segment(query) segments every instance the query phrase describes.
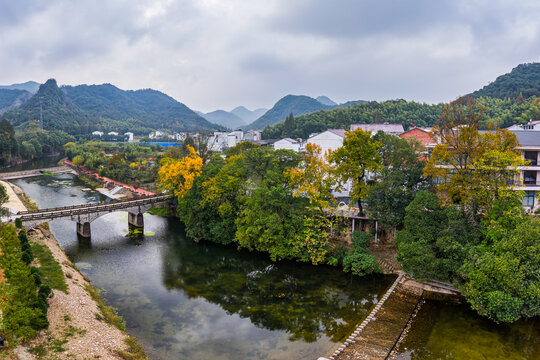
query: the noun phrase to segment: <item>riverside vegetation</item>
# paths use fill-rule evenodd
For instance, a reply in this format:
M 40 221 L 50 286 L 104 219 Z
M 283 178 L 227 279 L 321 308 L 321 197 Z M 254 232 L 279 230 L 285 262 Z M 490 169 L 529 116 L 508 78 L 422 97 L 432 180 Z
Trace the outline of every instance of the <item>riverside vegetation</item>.
M 523 165 L 515 135 L 507 130 L 484 133 L 478 131 L 485 109 L 481 104 L 471 99 L 459 99 L 444 107 L 434 132 L 443 142 L 435 148 L 427 165 L 418 158 L 418 144 L 382 134 L 373 137 L 361 130 L 348 133 L 342 148 L 328 155 L 329 162 L 323 160 L 318 147 L 308 145 L 304 156 L 285 150 L 271 150 L 244 143 L 228 150 L 225 159 L 217 155 L 204 162 L 192 147 L 184 157 L 163 157 L 158 175 L 163 188 L 172 192 L 178 199 L 178 215 L 186 225 L 187 236 L 268 253 L 273 260 L 292 259 L 320 264 L 344 265 L 344 269 L 360 275 L 377 271 L 377 264 L 365 248 L 369 241 L 362 236 L 354 236 L 354 248 L 348 251 L 339 246 L 330 229 L 338 228 L 323 210 L 331 208 L 330 192 L 334 186 L 348 180 L 352 181 L 351 200 L 365 202 L 366 214 L 380 218 L 382 228 L 395 229 L 399 261 L 410 276 L 420 279 L 437 279 L 453 282 L 462 292 L 474 310 L 496 321 L 512 322 L 524 317 L 533 317 L 540 314 L 540 250 L 538 240 L 540 221 L 525 215 L 521 204 L 522 192 L 512 190 L 510 181 L 517 173 L 517 166 Z M 374 175 L 368 180 L 366 176 L 368 172 Z

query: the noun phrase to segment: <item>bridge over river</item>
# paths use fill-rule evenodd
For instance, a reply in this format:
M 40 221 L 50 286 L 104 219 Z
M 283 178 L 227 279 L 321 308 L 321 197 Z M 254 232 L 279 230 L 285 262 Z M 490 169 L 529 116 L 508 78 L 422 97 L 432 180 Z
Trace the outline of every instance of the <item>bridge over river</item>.
M 119 200 L 62 207 L 41 209 L 34 211 L 25 211 L 19 212 L 12 218 L 21 218 L 23 225 L 26 229 L 32 228 L 41 223 L 57 219 L 66 219 L 71 220 L 77 223 L 77 232 L 81 237 L 90 238 L 91 234 L 90 223 L 100 217 L 111 212 L 124 211 L 128 211 L 128 221 L 131 226 L 139 228 L 144 227 L 143 213 L 153 207 L 169 203 L 172 198 L 168 195 L 159 194 L 128 200 Z

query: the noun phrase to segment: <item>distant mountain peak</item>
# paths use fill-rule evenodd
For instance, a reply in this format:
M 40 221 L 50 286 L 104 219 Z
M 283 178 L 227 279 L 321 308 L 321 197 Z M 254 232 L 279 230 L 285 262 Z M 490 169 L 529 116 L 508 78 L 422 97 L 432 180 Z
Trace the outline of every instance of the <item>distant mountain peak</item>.
M 338 105 L 338 104 L 326 96 L 319 96 L 315 99 L 325 105 L 334 106 Z
M 301 115 L 321 110 L 331 109 L 334 106 L 326 105 L 311 97 L 303 95 L 296 95 L 288 94 L 276 102 L 274 106 L 263 115 L 255 121 L 247 126 L 246 130 L 252 129 L 261 130 L 268 125 L 273 125 L 279 122 L 284 121 L 287 116 L 292 113 L 295 116 Z

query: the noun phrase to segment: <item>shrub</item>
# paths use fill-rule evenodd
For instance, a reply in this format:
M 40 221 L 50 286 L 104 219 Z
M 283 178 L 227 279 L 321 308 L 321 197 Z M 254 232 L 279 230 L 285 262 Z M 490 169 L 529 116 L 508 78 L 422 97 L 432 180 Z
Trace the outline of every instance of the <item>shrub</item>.
M 39 287 L 40 286 L 42 282 L 40 272 L 38 268 L 33 266 L 30 267 L 30 268 L 32 276 L 34 277 L 34 280 L 37 287 Z
M 343 259 L 343 263 L 344 271 L 347 272 L 351 271 L 354 274 L 361 276 L 368 274 L 380 272 L 379 267 L 375 258 L 366 247 L 371 241 L 371 236 L 363 231 L 355 231 L 352 235 L 351 239 L 354 245 L 352 249 L 347 253 Z
M 16 218 L 15 221 L 15 226 L 20 229 L 21 227 L 22 229 L 22 222 L 21 218 Z

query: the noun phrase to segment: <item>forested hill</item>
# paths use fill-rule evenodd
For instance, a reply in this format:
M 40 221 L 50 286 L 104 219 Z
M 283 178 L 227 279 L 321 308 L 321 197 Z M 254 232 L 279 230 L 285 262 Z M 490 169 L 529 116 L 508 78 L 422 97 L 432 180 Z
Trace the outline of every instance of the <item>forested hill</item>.
M 324 109 L 330 109 L 334 106 L 325 105 L 313 98 L 301 95 L 287 95 L 278 101 L 275 105 L 256 121 L 245 127 L 246 130 L 254 129 L 255 130 L 259 130 L 265 128 L 265 126 L 272 125 L 284 121 L 287 116 L 292 113 L 295 116 L 305 114 Z
M 123 121 L 130 120 L 134 126 L 143 126 L 154 129 L 170 129 L 175 131 L 192 130 L 206 130 L 220 129 L 221 126 L 213 124 L 197 114 L 186 106 L 167 95 L 158 91 L 150 89 L 138 90 L 122 90 L 110 84 L 94 85 L 64 86 L 62 89 L 71 101 L 94 117 Z
M 66 99 L 65 94 L 59 89 L 55 80 L 51 79 L 40 86 L 38 91 L 33 97 L 17 108 L 3 114 L 1 118 L 9 120 L 16 127 L 20 128 L 27 127 L 31 122 L 39 126 L 40 112 L 42 108 L 43 126 L 44 130 L 62 130 L 72 134 L 86 134 L 94 128 L 96 123 L 96 119 L 90 116 L 78 107 Z
M 356 103 L 347 107 L 340 107 L 329 110 L 323 110 L 299 116 L 294 118 L 293 129 L 286 134 L 283 131 L 283 123 L 279 123 L 273 126 L 266 127 L 263 132 L 263 139 L 280 138 L 286 136 L 293 138 L 306 138 L 312 133 L 322 132 L 329 128 L 348 129 L 351 124 L 358 123 L 402 123 L 406 129 L 416 124 L 418 126 L 433 126 L 436 122 L 443 108 L 443 104 L 430 105 L 413 102 L 408 102 L 404 100 L 392 100 L 394 101 L 376 102 L 366 102 Z
M 515 99 L 520 95 L 526 98 L 533 96 L 540 97 L 540 63 L 531 63 L 529 64 L 521 64 L 516 67 L 509 73 L 497 77 L 495 81 L 472 93 L 470 96 L 475 97 L 492 97 L 502 99 Z
M 12 108 L 16 107 L 20 105 L 29 99 L 32 95 L 28 91 L 15 89 L 11 90 L 7 89 L 0 89 L 0 114 Z

